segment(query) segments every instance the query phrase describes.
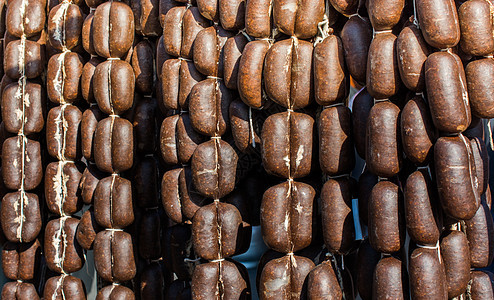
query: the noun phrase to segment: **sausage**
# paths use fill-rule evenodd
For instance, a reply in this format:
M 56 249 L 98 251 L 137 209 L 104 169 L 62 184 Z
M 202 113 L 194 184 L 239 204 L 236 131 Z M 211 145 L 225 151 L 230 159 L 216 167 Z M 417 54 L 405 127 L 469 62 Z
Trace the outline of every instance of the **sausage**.
M 133 164 L 133 153 L 134 149 L 132 124 L 126 119 L 111 116 L 100 121 L 97 126 L 94 138 L 94 159 L 99 169 L 107 173 L 122 172 L 131 168 Z
M 26 243 L 34 241 L 40 232 L 42 223 L 38 197 L 36 194 L 17 191 L 18 192 L 9 193 L 4 196 L 2 200 L 1 211 L 1 224 L 3 233 L 7 239 L 12 242 L 24 242 Z
M 79 223 L 79 219 L 71 217 L 64 217 L 66 216 L 49 221 L 45 228 L 44 253 L 48 268 L 53 271 L 59 273 L 72 273 L 82 269 L 84 262 L 84 258 L 82 249 L 76 240 L 76 230 Z
M 165 280 L 164 279 L 160 264 L 156 262 L 153 262 L 148 265 L 141 271 L 140 278 L 140 293 L 141 299 L 151 299 L 164 300 L 164 292 L 163 294 Z
M 234 149 L 225 141 L 218 139 L 213 139 L 198 146 L 195 151 L 191 159 L 192 179 L 195 188 L 201 195 L 215 199 L 220 199 L 234 190 L 238 157 Z
M 360 221 L 367 226 L 368 224 L 368 204 L 372 189 L 377 184 L 378 180 L 378 176 L 369 171 L 366 168 L 363 173 L 360 175 L 358 183 L 357 191 L 359 212 Z
M 101 58 L 96 56 L 91 58 L 84 66 L 82 71 L 80 84 L 82 97 L 90 104 L 97 102 L 94 95 L 94 73 L 96 69 L 97 65 L 98 65 L 104 61 Z
M 270 99 L 283 107 L 295 110 L 306 107 L 312 100 L 313 94 L 312 57 L 313 49 L 313 45 L 306 41 L 295 38 L 291 38 L 277 42 L 267 51 L 264 63 L 263 75 L 265 91 Z
M 352 16 L 345 24 L 341 32 L 341 38 L 343 45 L 346 65 L 350 74 L 354 80 L 360 84 L 365 84 L 366 80 L 366 72 L 369 49 L 373 36 L 372 28 L 370 22 L 366 19 L 361 18 L 358 16 Z M 354 4 L 359 1 L 351 0 Z M 333 3 L 335 1 L 329 0 Z M 337 6 L 334 7 L 338 10 Z
M 278 0 L 272 2 L 273 8 L 272 15 L 273 13 L 273 26 L 283 33 L 289 36 L 294 36 L 301 39 L 308 39 L 315 36 L 318 32 L 317 26 L 323 19 L 325 7 L 323 0 L 305 0 L 300 2 L 291 0 Z
M 465 220 L 467 238 L 469 242 L 470 252 L 470 265 L 474 268 L 483 268 L 489 266 L 492 262 L 493 258 L 494 240 L 494 226 L 490 210 L 485 202 L 483 201 L 474 216 L 470 220 Z
M 401 18 L 405 4 L 404 0 L 383 1 L 369 0 L 366 4 L 368 11 L 370 21 L 374 30 L 379 31 L 390 30 L 398 24 Z
M 441 254 L 444 264 L 446 275 L 446 280 L 448 291 L 448 298 L 453 298 L 458 296 L 466 291 L 470 279 L 469 244 L 466 236 L 462 231 L 454 230 L 444 232 L 440 244 Z
M 79 244 L 83 249 L 88 250 L 92 250 L 93 246 L 93 243 L 98 232 L 101 231 L 101 227 L 97 223 L 94 216 L 94 210 L 91 206 L 88 210 L 83 213 L 77 228 L 76 233 L 76 239 Z
M 67 2 L 61 3 L 51 9 L 48 18 L 48 34 L 50 46 L 58 50 L 64 51 L 65 50 L 71 50 L 81 43 L 81 36 L 84 19 L 82 10 L 78 5 Z
M 134 172 L 132 180 L 134 184 L 135 203 L 140 207 L 145 208 L 154 208 L 158 206 L 158 163 L 154 157 L 144 156 L 137 163 L 134 167 Z
M 134 219 L 131 182 L 123 177 L 114 175 L 101 179 L 98 183 L 94 192 L 94 211 L 95 219 L 99 225 L 105 228 L 114 228 L 121 229 L 126 227 L 133 223 Z
M 63 299 L 68 298 L 76 300 L 82 300 L 86 299 L 86 296 L 84 284 L 82 280 L 76 277 L 69 275 L 64 274 L 59 276 L 51 277 L 46 281 L 43 295 L 45 299 L 58 299 L 59 297 Z
M 325 182 L 321 191 L 321 208 L 323 236 L 326 247 L 332 254 L 344 255 L 349 251 L 354 244 L 355 236 L 355 229 L 353 220 L 352 203 L 352 194 L 355 189 L 356 181 L 351 178 L 347 179 L 343 178 L 331 179 Z
M 492 299 L 494 296 L 492 281 L 490 277 L 487 272 L 483 271 L 471 271 L 471 280 L 472 280 L 470 289 L 471 299 L 475 300 L 488 299 Z
M 269 174 L 275 175 L 284 178 L 298 178 L 307 176 L 311 170 L 313 135 L 314 120 L 308 115 L 301 113 L 282 112 L 269 116 L 264 123 L 261 135 L 262 147 L 262 156 L 263 166 Z
M 223 78 L 224 74 L 224 53 L 223 48 L 228 38 L 232 37 L 233 33 L 225 30 L 220 26 L 215 25 L 203 29 L 198 33 L 194 42 L 193 55 L 193 59 L 195 66 L 199 72 L 207 76 Z
M 469 144 L 463 136 L 458 137 L 442 137 L 438 139 L 434 147 L 434 158 L 436 174 L 436 179 L 440 202 L 446 214 L 456 219 L 465 220 L 472 218 L 479 207 L 480 199 L 476 177 L 476 170 L 475 165 Z
M 274 186 L 270 188 L 264 193 L 261 205 L 261 231 L 264 242 L 273 250 L 284 253 L 296 252 L 310 245 L 313 239 L 312 232 L 312 221 L 315 190 L 308 184 L 297 182 L 288 181 Z
M 494 79 L 494 60 L 490 58 L 486 58 L 484 59 L 475 60 L 468 63 L 465 70 L 468 90 L 469 101 L 472 115 L 481 118 L 485 118 L 489 119 L 494 117 L 494 103 L 489 95 L 494 92 L 494 85 L 492 79 Z
M 155 151 L 156 145 L 155 136 L 157 135 L 156 112 L 157 107 L 156 103 L 156 99 L 146 96 L 138 100 L 133 110 L 133 122 L 135 138 L 136 147 L 136 151 L 142 154 L 150 154 Z
M 370 95 L 376 99 L 386 99 L 396 94 L 401 86 L 401 82 L 396 51 L 396 43 L 397 37 L 391 33 L 377 33 L 369 46 L 367 63 L 366 80 L 367 89 Z
M 422 92 L 425 87 L 425 79 L 424 64 L 430 52 L 429 46 L 425 41 L 420 31 L 416 26 L 412 24 L 403 28 L 398 37 L 396 43 L 396 48 L 398 60 L 398 68 L 400 73 L 400 77 L 405 86 L 409 89 L 415 92 Z
M 76 160 L 81 157 L 81 129 L 82 113 L 77 106 L 68 105 L 66 106 L 56 106 L 49 111 L 46 122 L 46 139 L 48 152 L 51 156 L 60 160 Z
M 84 64 L 81 56 L 75 52 L 62 52 L 64 53 L 57 54 L 51 57 L 48 63 L 47 76 L 47 94 L 50 101 L 59 104 L 66 102 L 67 103 L 74 103 L 80 98 L 81 94 L 80 80 Z
M 335 9 L 339 12 L 344 15 L 351 15 L 357 12 L 359 4 L 359 1 L 353 0 L 329 0 L 329 1 L 334 8 Z
M 35 274 L 39 271 L 39 267 L 41 258 L 41 245 L 38 239 L 37 239 L 29 243 L 16 243 L 8 242 L 3 245 L 2 254 L 2 267 L 5 277 L 12 280 L 19 280 L 26 281 L 34 279 Z
M 42 168 L 40 142 L 21 136 L 7 138 L 3 143 L 2 152 L 2 177 L 6 188 L 13 190 L 18 190 L 22 188 L 27 191 L 35 188 L 40 184 L 43 176 Z
M 201 15 L 198 8 L 193 6 L 188 9 L 182 6 L 176 6 L 178 7 L 171 8 L 164 18 L 163 29 L 163 39 L 165 50 L 169 55 L 191 59 L 193 56 L 193 47 L 197 34 L 203 29 L 209 26 L 209 23 L 207 19 Z
M 431 113 L 434 124 L 438 130 L 450 133 L 458 133 L 467 129 L 471 121 L 470 110 L 465 75 L 461 62 L 458 56 L 452 53 L 444 52 L 436 52 L 428 56 L 425 65 L 425 76 L 428 100 Z
M 44 47 L 39 43 L 29 40 L 25 40 L 24 45 L 21 40 L 14 40 L 5 45 L 3 60 L 3 68 L 7 76 L 13 79 L 19 79 L 23 74 L 26 78 L 31 79 L 36 78 L 42 74 L 44 68 L 45 54 Z
M 115 231 L 105 230 L 98 233 L 94 242 L 94 262 L 97 273 L 103 280 L 111 282 L 124 282 L 130 280 L 136 276 L 136 267 L 133 252 L 132 238 L 130 234 L 122 231 Z M 122 291 L 125 295 L 129 293 L 126 291 Z
M 105 2 L 98 6 L 94 14 L 93 24 L 93 40 L 95 52 L 99 55 L 105 58 L 121 58 L 127 54 L 133 43 L 135 26 L 133 13 L 130 7 L 124 3 L 120 2 Z
M 93 35 L 94 31 L 93 29 L 94 13 L 90 12 L 86 17 L 84 20 L 82 27 L 82 44 L 84 49 L 88 54 L 93 55 L 97 55 L 97 54 L 94 48 L 94 44 Z
M 80 182 L 81 195 L 83 203 L 88 205 L 93 203 L 93 199 L 94 191 L 100 179 L 104 178 L 104 174 L 92 163 L 88 164 L 83 173 Z
M 74 214 L 81 209 L 83 203 L 80 195 L 79 186 L 82 176 L 81 171 L 83 167 L 79 164 L 68 161 L 59 161 L 48 164 L 46 169 L 44 185 L 45 191 L 45 196 L 48 209 L 50 212 L 59 216 Z
M 408 280 L 404 263 L 399 259 L 392 256 L 388 257 L 383 257 L 376 266 L 374 271 L 372 293 L 373 291 L 373 299 L 381 299 L 385 298 L 392 299 L 408 299 Z
M 270 0 L 252 0 L 246 1 L 245 16 L 245 25 L 246 33 L 251 36 L 255 38 L 268 38 L 271 34 L 271 16 L 272 8 Z
M 46 113 L 45 106 L 45 94 L 42 85 L 37 82 L 26 81 L 26 85 L 15 82 L 9 84 L 3 88 L 1 103 L 2 113 L 2 118 L 6 132 L 18 134 L 22 130 L 25 135 L 29 135 L 41 132 L 45 124 L 44 117 Z M 23 90 L 24 90 L 24 93 L 18 93 Z
M 431 161 L 433 154 L 433 146 L 436 140 L 436 135 L 435 130 L 428 106 L 422 97 L 418 96 L 415 96 L 406 103 L 401 113 L 400 123 L 401 139 L 403 147 L 403 150 L 408 160 L 419 166 L 427 164 Z
M 119 115 L 125 112 L 131 108 L 134 100 L 135 80 L 135 75 L 131 65 L 125 61 L 117 60 L 108 60 L 97 65 L 93 77 L 93 90 L 96 101 L 101 111 L 107 114 L 114 114 Z
M 370 111 L 367 122 L 366 149 L 366 160 L 367 166 L 371 172 L 382 177 L 391 177 L 395 175 L 400 171 L 402 163 L 401 150 L 401 145 L 399 129 L 400 119 L 400 109 L 394 104 L 388 101 L 376 103 Z
M 187 220 L 191 220 L 198 209 L 202 206 L 206 199 L 192 190 L 192 173 L 190 167 L 171 169 L 164 174 L 161 184 L 161 196 L 163 208 L 170 219 L 175 222 L 180 224 Z
M 448 295 L 446 278 L 444 266 L 440 261 L 438 255 L 438 251 L 434 249 L 420 248 L 416 248 L 412 253 L 409 259 L 409 267 L 408 267 L 410 283 L 410 288 L 412 299 L 447 299 Z
M 8 3 L 6 15 L 6 28 L 8 33 L 18 38 L 24 35 L 28 38 L 32 37 L 43 31 L 45 24 L 46 17 L 45 8 L 46 3 L 42 0 L 36 0 L 32 1 L 24 0 L 15 0 Z
M 242 220 L 239 211 L 232 205 L 216 201 L 213 203 L 205 206 L 199 209 L 194 216 L 192 224 L 192 240 L 195 254 L 200 257 L 209 260 L 215 260 L 231 256 L 236 253 L 237 246 L 237 242 L 239 235 L 239 227 Z
M 224 74 L 224 78 L 225 84 L 227 88 L 237 90 L 237 86 L 239 67 L 242 54 L 244 48 L 248 42 L 247 38 L 242 34 L 238 34 L 234 36 L 227 39 L 223 48 L 224 54 Z
M 308 275 L 307 284 L 307 300 L 320 299 L 330 299 L 341 300 L 343 295 L 337 278 L 330 262 L 329 261 L 325 261 L 313 269 L 311 271 Z
M 97 296 L 96 295 L 96 300 L 115 300 L 120 299 L 131 300 L 135 300 L 135 296 L 132 290 L 127 287 L 120 285 L 113 285 L 113 284 L 105 287 L 99 290 Z
M 225 134 L 229 127 L 229 107 L 232 100 L 233 102 L 233 92 L 226 88 L 224 82 L 211 78 L 209 78 L 194 85 L 190 93 L 189 107 L 191 124 L 196 131 L 203 135 L 210 136 L 221 136 Z
M 460 39 L 460 28 L 457 11 L 455 6 L 455 2 L 451 0 L 443 0 L 439 1 L 431 0 L 416 0 L 416 6 L 417 16 L 422 33 L 427 43 L 433 47 L 440 49 L 452 48 L 457 45 Z
M 494 28 L 492 10 L 492 3 L 489 1 L 474 0 L 464 2 L 458 10 L 459 25 L 461 33 L 460 46 L 462 51 L 473 56 L 486 56 L 492 54 L 494 51 L 494 38 L 492 34 Z
M 26 300 L 30 299 L 34 300 L 38 300 L 40 299 L 38 295 L 35 287 L 32 283 L 22 282 L 8 282 L 4 284 L 1 295 L 1 298 L 7 300 Z
M 245 12 L 246 0 L 237 0 L 233 1 L 229 0 L 218 0 L 219 10 L 219 20 L 221 25 L 224 29 L 232 31 L 236 31 L 240 30 L 244 28 Z M 199 1 L 198 5 L 203 1 Z
M 470 145 L 475 163 L 476 177 L 477 177 L 479 192 L 479 196 L 485 193 L 487 189 L 488 185 L 489 175 L 489 158 L 486 146 L 482 138 L 477 137 L 470 140 Z
M 405 240 L 405 230 L 402 218 L 402 206 L 401 194 L 397 185 L 389 181 L 381 181 L 376 184 L 372 190 L 369 202 L 369 240 L 372 247 L 379 252 L 388 253 L 393 253 L 399 251 L 403 245 Z
M 140 221 L 138 235 L 139 233 L 139 243 L 138 248 L 140 257 L 151 260 L 157 259 L 162 256 L 161 250 L 160 227 L 161 229 L 160 220 L 160 216 L 157 209 L 149 209 L 142 214 Z
M 146 95 L 152 94 L 153 90 L 154 72 L 154 51 L 150 41 L 144 40 L 135 45 L 132 55 L 131 63 L 135 76 L 135 87 L 137 91 Z
M 318 127 L 319 137 L 319 161 L 321 169 L 324 173 L 330 176 L 349 173 L 353 170 L 355 163 L 354 148 L 353 143 L 351 110 L 345 106 L 337 106 L 324 109 L 320 114 Z
M 191 290 L 192 294 L 192 299 L 216 299 L 217 296 L 221 299 L 238 299 L 243 300 L 250 299 L 250 288 L 248 282 L 247 271 L 243 265 L 226 260 L 219 262 L 211 262 L 206 264 L 202 264 L 196 267 L 193 273 Z
M 233 138 L 236 146 L 241 152 L 246 153 L 252 148 L 254 148 L 256 144 L 259 145 L 260 139 L 256 131 L 256 127 L 255 122 L 253 119 L 253 114 L 250 107 L 249 107 L 240 100 L 237 99 L 231 102 L 229 111 L 230 117 L 230 125 L 232 132 Z
M 404 196 L 406 223 L 408 233 L 412 241 L 422 245 L 435 245 L 439 239 L 441 229 L 437 214 L 437 199 L 433 184 L 426 170 L 418 170 L 409 175 L 404 188 Z
M 243 102 L 249 106 L 258 109 L 263 107 L 266 100 L 266 97 L 263 90 L 263 69 L 265 57 L 271 44 L 267 41 L 261 40 L 256 40 L 246 44 L 239 62 L 237 84 L 239 95 Z M 253 2 L 256 0 L 252 0 L 249 2 Z
M 330 35 L 321 42 L 316 45 L 314 49 L 313 61 L 314 69 L 314 95 L 317 103 L 324 106 L 342 102 L 347 98 L 349 91 L 349 84 L 350 80 L 347 77 L 345 65 L 343 45 L 341 39 L 335 35 Z
M 269 261 L 262 270 L 259 287 L 259 297 L 263 300 L 286 299 L 295 299 L 299 298 L 302 292 L 302 288 L 308 274 L 315 266 L 311 260 L 305 257 L 291 255 L 287 255 L 280 258 Z

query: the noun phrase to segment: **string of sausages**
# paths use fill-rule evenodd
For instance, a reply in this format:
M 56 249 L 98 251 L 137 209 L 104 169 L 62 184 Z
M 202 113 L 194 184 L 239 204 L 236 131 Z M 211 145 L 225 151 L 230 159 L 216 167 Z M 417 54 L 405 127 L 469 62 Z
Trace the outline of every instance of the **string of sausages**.
M 86 289 L 81 276 L 86 259 L 95 263 L 98 299 L 251 299 L 254 289 L 245 266 L 232 258 L 249 250 L 253 225 L 258 225 L 267 250 L 259 261 L 256 286 L 259 299 L 493 299 L 492 275 L 484 270 L 494 258 L 494 223 L 492 219 L 487 140 L 493 145 L 488 118 L 494 117 L 494 6 L 490 0 L 451 1 L 447 0 L 108 0 L 0 0 L 1 107 L 2 175 L 0 216 L 3 272 L 10 281 L 2 287 L 1 299 L 86 299 Z M 359 91 L 350 97 L 350 83 Z
M 39 299 L 36 288 L 41 280 L 39 264 L 41 244 L 38 236 L 42 228 L 41 211 L 37 188 L 41 183 L 43 174 L 39 136 L 45 124 L 44 103 L 45 98 L 43 86 L 39 78 L 44 69 L 42 47 L 39 42 L 39 37 L 45 26 L 45 13 L 43 5 L 37 1 L 32 4 L 27 1 L 9 1 L 6 14 L 6 29 L 3 41 L 5 49 L 5 75 L 2 81 L 2 112 L 3 128 L 8 137 L 3 141 L 2 152 L 2 169 L 3 185 L 10 191 L 3 195 L 1 209 L 1 227 L 7 241 L 2 250 L 2 267 L 7 278 L 14 281 L 5 284 L 2 291 L 2 299 L 14 298 L 16 294 L 22 294 L 33 299 Z M 34 19 L 33 15 L 40 15 L 41 19 Z M 33 18 L 32 22 L 28 22 L 29 18 Z

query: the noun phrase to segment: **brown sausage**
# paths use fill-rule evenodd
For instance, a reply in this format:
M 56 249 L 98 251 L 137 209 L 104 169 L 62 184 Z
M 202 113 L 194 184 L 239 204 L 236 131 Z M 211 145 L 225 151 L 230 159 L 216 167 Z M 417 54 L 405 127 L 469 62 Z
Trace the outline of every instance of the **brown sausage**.
M 425 81 L 424 64 L 430 52 L 429 47 L 425 41 L 420 31 L 414 24 L 404 27 L 397 38 L 396 47 L 398 62 L 398 67 L 400 72 L 401 80 L 407 88 L 415 92 L 422 92 L 425 87 Z
M 234 255 L 238 246 L 237 242 L 239 234 L 239 227 L 241 223 L 241 216 L 238 210 L 232 205 L 216 201 L 199 209 L 194 216 L 192 224 L 192 240 L 195 252 L 199 257 L 210 260 L 220 259 Z
M 441 49 L 451 48 L 457 45 L 460 39 L 460 29 L 457 12 L 454 1 L 450 0 L 442 0 L 438 1 L 434 0 L 417 0 L 416 5 L 417 15 L 421 30 L 427 43 L 433 47 Z
M 493 3 L 489 1 L 477 0 L 463 2 L 458 11 L 458 15 L 461 34 L 460 45 L 462 51 L 473 56 L 486 56 L 492 54 L 494 51 L 494 37 L 492 33 L 494 29 L 492 7 Z
M 366 77 L 366 83 L 369 94 L 376 99 L 386 99 L 396 94 L 401 86 L 401 82 L 396 51 L 396 36 L 391 33 L 378 33 L 375 36 L 370 45 L 368 55 Z
M 264 62 L 265 57 L 270 45 L 269 41 L 257 40 L 248 43 L 244 49 L 239 63 L 237 84 L 239 95 L 243 102 L 249 106 L 258 109 L 263 107 L 266 99 L 263 89 L 262 78 Z
M 470 252 L 470 261 L 471 267 L 478 268 L 483 268 L 488 266 L 492 263 L 494 250 L 494 226 L 490 210 L 485 202 L 483 201 L 474 216 L 470 220 L 465 220 L 466 230 L 466 234 L 469 242 Z
M 494 102 L 490 96 L 494 91 L 494 60 L 491 58 L 486 58 L 484 59 L 475 60 L 468 63 L 465 70 L 468 90 L 469 101 L 472 115 L 473 115 L 479 118 L 485 118 L 489 119 L 494 117 Z
M 401 113 L 400 123 L 401 139 L 403 147 L 403 150 L 408 160 L 417 165 L 425 165 L 431 161 L 433 154 L 433 146 L 436 139 L 436 135 L 435 130 L 430 113 L 428 105 L 423 98 L 419 96 L 415 96 L 407 102 Z
M 353 220 L 352 205 L 352 194 L 355 189 L 356 181 L 351 178 L 347 179 L 343 178 L 337 179 L 329 179 L 323 186 L 321 192 L 321 210 L 323 229 L 323 236 L 326 247 L 328 251 L 334 254 L 343 255 L 347 253 L 354 244 L 355 236 L 355 229 Z
M 468 241 L 466 236 L 462 231 L 454 230 L 444 232 L 440 243 L 441 255 L 444 264 L 446 275 L 446 280 L 448 291 L 448 298 L 453 298 L 458 296 L 466 291 L 470 278 L 470 268 L 469 257 L 470 257 Z
M 345 24 L 341 32 L 341 37 L 344 49 L 346 64 L 350 74 L 354 80 L 361 84 L 365 84 L 366 80 L 366 72 L 369 48 L 373 37 L 372 28 L 370 22 L 366 19 L 361 18 L 358 16 L 352 16 Z
M 436 174 L 436 179 L 439 195 L 439 199 L 446 214 L 457 219 L 464 220 L 472 218 L 478 209 L 480 202 L 480 197 L 476 177 L 475 164 L 468 141 L 462 136 L 458 137 L 442 137 L 438 139 L 434 147 L 434 158 Z
M 434 124 L 438 130 L 450 133 L 458 133 L 467 129 L 471 121 L 470 110 L 465 75 L 460 59 L 456 54 L 445 52 L 436 52 L 428 56 L 425 65 L 425 76 L 429 106 Z
M 370 243 L 375 250 L 385 253 L 393 253 L 400 250 L 405 240 L 405 230 L 402 218 L 401 193 L 397 185 L 389 181 L 380 181 L 373 187 L 369 202 L 369 239 Z
M 404 188 L 404 196 L 406 223 L 408 233 L 412 241 L 422 245 L 435 245 L 439 239 L 440 231 L 440 224 L 437 215 L 437 200 L 433 185 L 427 170 L 418 170 L 409 175 Z
M 345 106 L 337 106 L 324 109 L 320 114 L 318 127 L 319 137 L 319 161 L 321 169 L 324 173 L 331 176 L 350 173 L 354 167 L 355 161 L 352 131 L 352 125 L 351 112 L 349 108 Z
M 307 300 L 326 299 L 330 299 L 341 300 L 343 295 L 337 278 L 330 262 L 328 261 L 324 261 L 310 272 L 308 276 L 307 285 Z
M 313 58 L 314 72 L 314 93 L 316 102 L 321 105 L 331 105 L 343 101 L 347 98 L 349 91 L 349 84 L 350 80 L 347 78 L 344 57 L 343 45 L 341 39 L 335 35 L 331 35 L 315 46 Z
M 401 151 L 401 145 L 399 129 L 400 119 L 400 109 L 394 104 L 388 101 L 384 101 L 375 104 L 370 111 L 367 122 L 366 151 L 366 163 L 370 171 L 379 176 L 384 177 L 391 177 L 395 175 L 400 171 L 402 162 Z
M 264 194 L 261 206 L 261 229 L 264 242 L 272 249 L 284 253 L 288 253 L 298 251 L 308 246 L 312 240 L 312 219 L 315 190 L 309 185 L 304 183 L 288 181 L 269 188 Z
M 408 280 L 404 263 L 399 259 L 392 256 L 388 257 L 383 257 L 376 266 L 375 268 L 373 280 L 373 299 L 408 299 Z
M 431 299 L 438 300 L 447 299 L 448 297 L 446 278 L 444 266 L 440 261 L 438 255 L 438 251 L 434 249 L 420 248 L 416 248 L 412 253 L 409 259 L 409 267 L 408 267 L 410 282 L 410 288 L 412 299 Z

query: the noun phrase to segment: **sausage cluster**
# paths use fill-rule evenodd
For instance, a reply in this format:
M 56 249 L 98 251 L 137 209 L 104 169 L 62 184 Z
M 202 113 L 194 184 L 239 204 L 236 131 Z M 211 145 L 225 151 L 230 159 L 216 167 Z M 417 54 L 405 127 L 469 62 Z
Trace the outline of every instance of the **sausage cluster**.
M 95 261 L 98 300 L 123 299 L 251 299 L 255 293 L 262 299 L 494 299 L 494 275 L 485 270 L 494 258 L 494 223 L 492 218 L 488 149 L 492 133 L 483 130 L 494 114 L 494 3 L 489 0 L 111 0 L 0 0 L 0 97 L 1 184 L 0 239 L 3 272 L 10 281 L 2 287 L 1 299 L 87 299 L 85 282 L 77 276 L 86 265 L 86 253 Z M 250 250 L 252 227 L 258 225 L 267 250 L 260 259 L 255 279 L 235 257 Z

